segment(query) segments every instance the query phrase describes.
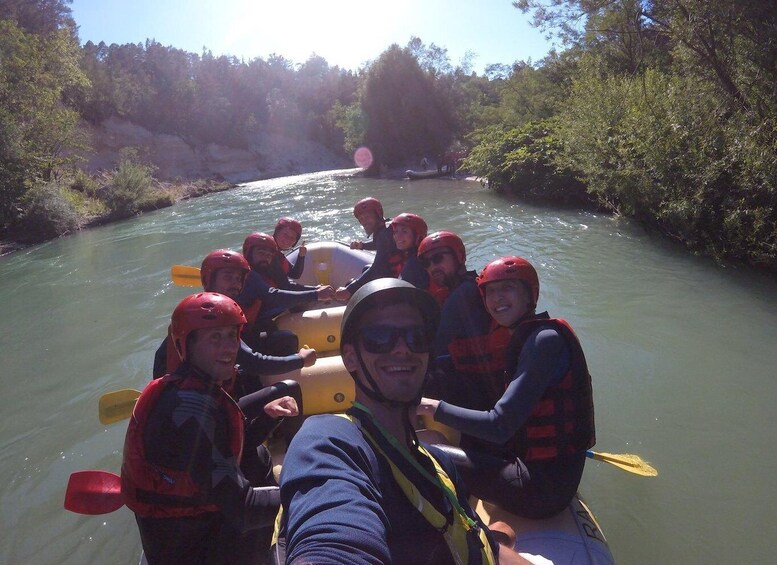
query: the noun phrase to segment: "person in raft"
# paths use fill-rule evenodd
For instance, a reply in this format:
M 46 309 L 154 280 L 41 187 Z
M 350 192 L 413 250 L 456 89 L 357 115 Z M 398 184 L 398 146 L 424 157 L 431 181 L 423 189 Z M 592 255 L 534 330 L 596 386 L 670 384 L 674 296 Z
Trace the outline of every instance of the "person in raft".
M 341 324 L 341 353 L 344 364 L 356 383 L 356 400 L 346 414 L 312 416 L 306 420 L 288 448 L 281 473 L 282 516 L 278 524 L 276 558 L 285 539 L 285 564 L 381 564 L 496 563 L 497 544 L 470 506 L 451 460 L 442 451 L 418 442 L 412 423 L 426 378 L 429 351 L 438 316 L 438 306 L 429 294 L 397 279 L 384 278 L 367 283 L 356 292 L 346 307 Z
M 261 232 L 256 232 L 251 234 L 244 240 L 243 253 L 252 268 L 269 286 L 289 291 L 303 291 L 316 290 L 320 287 L 299 284 L 290 280 L 288 273 L 291 269 L 291 265 L 286 258 L 278 244 L 275 237 Z
M 238 377 L 232 389 L 226 388 L 235 399 L 263 388 L 262 376 L 276 375 L 311 366 L 316 362 L 316 350 L 308 348 L 301 348 L 298 353 L 286 356 L 270 356 L 254 351 L 241 339 L 237 359 L 239 368 Z M 249 264 L 241 254 L 227 249 L 220 249 L 211 252 L 203 259 L 200 272 L 203 289 L 207 292 L 216 292 L 236 300 L 242 290 L 246 278 L 250 270 Z M 153 377 L 155 379 L 175 370 L 180 363 L 180 359 L 170 337 L 168 327 L 168 335 L 157 350 L 154 358 Z
M 498 504 L 508 511 L 533 519 L 550 517 L 563 510 L 575 495 L 583 472 L 587 450 L 595 444 L 594 410 L 591 379 L 580 342 L 567 321 L 535 313 L 539 292 L 539 279 L 533 266 L 525 258 L 510 256 L 488 263 L 476 280 L 486 307 L 495 323 L 489 335 L 479 340 L 492 355 L 491 362 L 470 366 L 472 387 L 487 391 L 492 408 L 471 409 L 428 398 L 422 399 L 417 413 L 433 415 L 435 420 L 462 432 L 462 446 L 486 451 L 513 460 L 529 473 L 508 486 L 478 469 L 465 479 L 475 495 Z
M 418 246 L 427 234 L 427 224 L 423 218 L 413 213 L 401 213 L 391 221 L 390 225 L 397 250 L 396 254 L 390 258 L 390 266 L 395 277 L 409 282 L 418 288 L 427 289 L 429 285 L 429 277 L 418 256 Z
M 491 319 L 483 304 L 476 282 L 477 272 L 466 268 L 466 250 L 463 242 L 458 235 L 450 231 L 439 231 L 424 238 L 418 248 L 418 257 L 429 276 L 430 282 L 427 290 L 441 306 L 441 316 L 440 327 L 435 338 L 433 352 L 436 357 L 449 355 L 448 344 L 456 338 L 487 334 L 490 327 Z
M 260 272 L 265 269 L 278 250 L 274 239 L 268 234 L 256 232 L 246 237 L 243 244 L 243 255 L 249 263 L 251 270 L 246 278 L 244 286 L 237 299 L 246 314 L 249 324 L 245 332 L 245 341 L 254 348 L 278 355 L 288 355 L 297 350 L 299 346 L 295 336 L 289 332 L 278 332 L 272 318 L 286 310 L 297 307 L 304 307 L 316 301 L 329 302 L 335 297 L 335 291 L 331 286 L 305 287 L 309 290 L 284 290 L 276 287 L 264 280 Z
M 396 254 L 396 246 L 394 242 L 392 230 L 388 229 L 382 205 L 379 200 L 372 197 L 368 197 L 357 202 L 353 210 L 354 215 L 365 231 L 367 235 L 373 238 L 369 241 L 364 242 L 356 241 L 351 242 L 350 247 L 354 249 L 376 250 L 374 261 L 361 275 L 342 287 L 338 288 L 335 296 L 337 300 L 346 301 L 362 286 L 368 282 L 380 278 L 394 276 L 389 267 L 389 259 Z
M 298 249 L 296 262 L 292 264 L 288 259 L 285 253 L 291 252 L 301 238 L 302 232 L 302 226 L 300 222 L 292 218 L 286 217 L 281 217 L 278 221 L 273 232 L 273 236 L 278 246 L 279 252 L 272 264 L 273 269 L 279 269 L 286 279 L 299 279 L 304 272 L 305 258 L 307 250 L 303 243 Z
M 121 489 L 124 502 L 135 514 L 146 560 L 150 565 L 199 563 L 218 564 L 257 561 L 255 532 L 273 523 L 279 504 L 279 487 L 253 487 L 240 468 L 244 439 L 244 421 L 255 407 L 250 395 L 240 401 L 248 409 L 246 414 L 222 388 L 232 379 L 240 340 L 240 331 L 246 320 L 238 304 L 224 295 L 206 292 L 188 296 L 173 310 L 171 338 L 183 362 L 176 371 L 148 384 L 137 401 L 126 433 L 121 474 Z M 284 397 L 276 408 L 287 416 L 297 412 L 292 397 Z

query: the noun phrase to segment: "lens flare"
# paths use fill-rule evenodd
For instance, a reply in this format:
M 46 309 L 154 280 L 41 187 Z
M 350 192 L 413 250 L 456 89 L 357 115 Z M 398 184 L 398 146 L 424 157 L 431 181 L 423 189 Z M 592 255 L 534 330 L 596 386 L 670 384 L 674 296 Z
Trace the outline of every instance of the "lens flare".
M 360 147 L 355 151 L 354 156 L 354 161 L 357 167 L 365 168 L 369 168 L 373 162 L 373 156 L 369 148 L 365 147 Z

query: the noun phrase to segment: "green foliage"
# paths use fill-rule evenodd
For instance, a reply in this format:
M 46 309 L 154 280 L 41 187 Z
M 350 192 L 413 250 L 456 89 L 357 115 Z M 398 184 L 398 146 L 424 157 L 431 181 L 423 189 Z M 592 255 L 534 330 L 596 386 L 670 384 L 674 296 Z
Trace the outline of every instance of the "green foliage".
M 367 120 L 360 104 L 355 103 L 348 106 L 344 106 L 337 102 L 331 111 L 336 125 L 340 128 L 344 135 L 344 141 L 343 145 L 344 151 L 351 156 L 359 146 L 363 145 L 366 134 L 367 126 Z
M 753 125 L 745 112 L 730 114 L 717 89 L 698 79 L 648 70 L 641 78 L 604 77 L 588 73 L 577 82 L 567 107 L 558 117 L 559 133 L 565 144 L 564 160 L 582 171 L 590 192 L 613 209 L 652 225 L 696 250 L 721 259 L 745 259 L 754 263 L 775 265 L 777 205 L 774 184 L 777 173 L 777 157 L 773 151 L 775 136 L 774 123 Z
M 589 202 L 584 185 L 577 180 L 571 170 L 561 167 L 556 164 L 563 146 L 551 131 L 550 124 L 546 122 L 533 122 L 519 129 L 515 128 L 506 130 L 494 127 L 478 132 L 477 136 L 478 142 L 464 161 L 463 166 L 474 174 L 487 180 L 489 187 L 499 192 L 507 191 L 532 200 L 551 201 L 564 204 L 585 204 Z
M 118 217 L 128 217 L 136 214 L 143 209 L 148 200 L 153 180 L 153 167 L 138 163 L 128 158 L 123 158 L 114 176 L 112 185 L 104 189 L 103 199 L 111 212 Z
M 383 53 L 367 72 L 361 104 L 367 119 L 365 141 L 376 157 L 376 164 L 397 165 L 417 156 L 442 152 L 451 141 L 453 132 L 452 113 L 449 100 L 440 95 L 432 78 L 425 74 L 412 54 L 407 50 L 394 45 Z
M 46 29 L 46 35 L 38 35 L 20 26 L 12 19 L 0 19 L 0 131 L 0 229 L 11 227 L 18 221 L 19 200 L 34 183 L 50 179 L 53 171 L 70 160 L 64 153 L 64 149 L 77 147 L 81 141 L 75 126 L 79 115 L 62 102 L 65 91 L 86 87 L 86 80 L 77 65 L 78 46 L 73 37 L 73 30 L 69 28 L 49 29 L 57 20 L 53 16 L 51 22 L 42 14 L 36 19 L 31 12 L 22 11 L 27 27 Z M 60 3 L 52 2 L 51 7 L 57 7 Z
M 37 242 L 67 234 L 78 229 L 80 219 L 75 207 L 66 194 L 66 190 L 55 181 L 39 184 L 30 189 L 24 196 L 21 201 L 22 214 L 19 222 L 25 238 L 28 242 Z

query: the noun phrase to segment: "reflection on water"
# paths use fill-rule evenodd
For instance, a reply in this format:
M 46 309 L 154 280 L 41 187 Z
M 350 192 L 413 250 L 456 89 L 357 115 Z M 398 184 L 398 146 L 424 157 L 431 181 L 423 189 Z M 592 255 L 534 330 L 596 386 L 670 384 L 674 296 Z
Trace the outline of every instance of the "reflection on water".
M 777 445 L 777 433 L 770 423 L 777 412 L 777 354 L 774 347 L 777 324 L 777 285 L 770 277 L 718 267 L 648 235 L 629 222 L 597 214 L 529 206 L 494 195 L 474 182 L 369 180 L 322 173 L 252 183 L 233 190 L 188 201 L 168 209 L 59 240 L 0 259 L 1 349 L 0 499 L 3 509 L 3 540 L 0 563 L 135 563 L 140 546 L 132 514 L 126 509 L 100 517 L 77 516 L 62 510 L 64 488 L 70 472 L 88 467 L 119 471 L 125 424 L 99 425 L 96 399 L 106 391 L 143 387 L 149 377 L 154 352 L 164 335 L 171 309 L 188 291 L 171 285 L 169 271 L 172 264 L 198 265 L 208 251 L 222 247 L 239 248 L 250 231 L 272 231 L 278 217 L 289 214 L 303 222 L 303 239 L 349 241 L 365 237 L 351 213 L 353 203 L 367 195 L 381 198 L 388 216 L 411 210 L 425 217 L 431 230 L 448 229 L 460 233 L 467 246 L 469 268 L 481 268 L 492 259 L 505 254 L 524 255 L 536 265 L 541 279 L 540 307 L 571 321 L 584 345 L 595 383 L 598 450 L 637 453 L 654 464 L 661 474 L 655 479 L 639 478 L 602 463 L 590 462 L 582 486 L 620 563 L 771 562 L 777 532 L 777 458 L 770 447 Z

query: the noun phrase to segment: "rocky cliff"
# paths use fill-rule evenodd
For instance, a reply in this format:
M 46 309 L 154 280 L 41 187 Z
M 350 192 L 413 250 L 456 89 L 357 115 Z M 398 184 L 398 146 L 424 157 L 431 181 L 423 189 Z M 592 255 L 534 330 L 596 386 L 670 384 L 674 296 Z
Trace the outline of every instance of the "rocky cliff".
M 85 161 L 82 167 L 91 172 L 114 169 L 119 161 L 120 150 L 126 147 L 134 147 L 142 159 L 157 168 L 155 176 L 162 180 L 222 178 L 233 183 L 325 170 L 353 167 L 353 163 L 312 141 L 278 134 L 260 135 L 247 150 L 228 147 L 211 143 L 200 145 L 190 145 L 177 135 L 155 134 L 140 126 L 117 118 L 111 118 L 97 126 L 84 126 L 92 151 L 83 155 Z

